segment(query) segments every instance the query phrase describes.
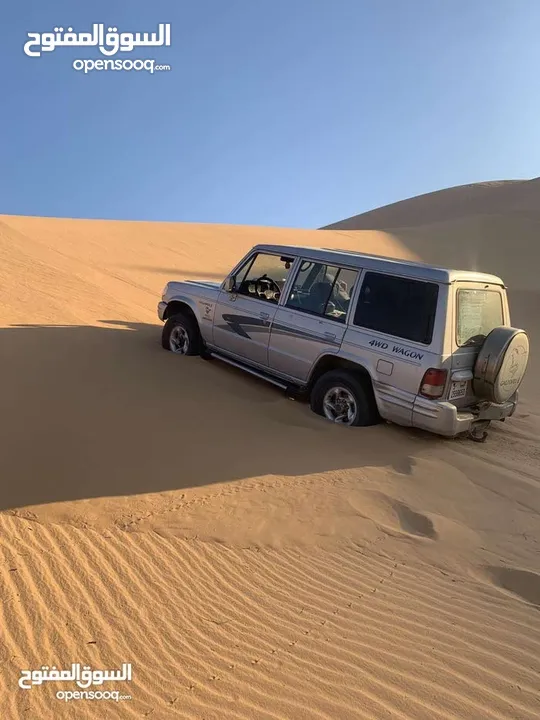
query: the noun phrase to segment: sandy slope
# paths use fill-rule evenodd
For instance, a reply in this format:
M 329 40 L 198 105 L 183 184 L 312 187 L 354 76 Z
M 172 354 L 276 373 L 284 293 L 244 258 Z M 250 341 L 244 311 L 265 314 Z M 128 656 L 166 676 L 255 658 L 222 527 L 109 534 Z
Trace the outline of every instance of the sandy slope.
M 517 417 L 483 445 L 438 439 L 405 429 L 383 427 L 346 431 L 329 425 L 272 388 L 216 364 L 171 356 L 160 349 L 155 306 L 163 284 L 172 277 L 218 277 L 256 241 L 278 241 L 342 247 L 497 270 L 511 285 L 515 324 L 526 324 L 537 349 L 539 285 L 533 261 L 539 234 L 530 184 L 511 184 L 513 197 L 505 204 L 497 194 L 491 208 L 482 189 L 481 218 L 469 207 L 464 213 L 459 192 L 444 200 L 445 218 L 432 213 L 421 227 L 370 231 L 296 231 L 259 228 L 0 217 L 0 371 L 2 377 L 0 547 L 1 637 L 0 718 L 282 718 L 533 719 L 540 714 L 540 512 L 539 385 L 535 357 Z M 53 692 L 75 688 L 63 683 L 20 691 L 17 686 L 20 668 L 67 667 L 74 661 L 105 669 L 133 663 L 133 683 L 113 686 L 132 695 L 132 701 L 61 703 Z

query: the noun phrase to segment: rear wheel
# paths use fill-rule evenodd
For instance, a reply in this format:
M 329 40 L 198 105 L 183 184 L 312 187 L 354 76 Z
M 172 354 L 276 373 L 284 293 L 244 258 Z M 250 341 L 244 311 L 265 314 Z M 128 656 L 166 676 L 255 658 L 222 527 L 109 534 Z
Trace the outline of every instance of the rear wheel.
M 326 373 L 317 380 L 311 392 L 311 409 L 316 413 L 335 423 L 350 426 L 367 426 L 375 424 L 380 420 L 372 390 L 367 379 L 365 380 L 352 372 L 343 370 L 334 370 Z
M 168 319 L 165 324 L 162 333 L 162 344 L 163 348 L 176 354 L 192 356 L 201 354 L 201 340 L 198 326 L 195 320 L 186 314 L 181 313 L 173 316 Z

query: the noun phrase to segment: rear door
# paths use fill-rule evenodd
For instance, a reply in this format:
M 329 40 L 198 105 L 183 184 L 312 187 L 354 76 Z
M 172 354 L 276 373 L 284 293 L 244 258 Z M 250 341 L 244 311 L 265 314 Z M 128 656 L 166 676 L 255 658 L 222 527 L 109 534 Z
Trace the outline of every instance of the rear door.
M 472 386 L 473 370 L 479 350 L 486 336 L 496 327 L 510 324 L 506 293 L 503 287 L 491 284 L 466 282 L 458 282 L 453 285 L 454 330 L 450 385 L 448 391 L 448 400 L 458 407 L 467 407 L 477 402 Z
M 386 417 L 395 418 L 407 425 L 411 425 L 414 405 L 424 373 L 430 367 L 437 366 L 440 355 L 435 352 L 440 340 L 436 335 L 435 320 L 437 313 L 441 311 L 444 297 L 436 283 L 375 271 L 367 271 L 364 275 L 354 314 L 349 324 L 343 342 L 340 355 L 361 364 L 369 371 L 375 387 L 381 412 Z
M 275 315 L 271 331 L 269 350 L 269 365 L 272 370 L 302 382 L 306 381 L 313 365 L 322 354 L 338 352 L 345 332 L 345 325 L 352 292 L 358 277 L 358 270 L 301 259 L 288 296 L 284 305 L 280 305 Z

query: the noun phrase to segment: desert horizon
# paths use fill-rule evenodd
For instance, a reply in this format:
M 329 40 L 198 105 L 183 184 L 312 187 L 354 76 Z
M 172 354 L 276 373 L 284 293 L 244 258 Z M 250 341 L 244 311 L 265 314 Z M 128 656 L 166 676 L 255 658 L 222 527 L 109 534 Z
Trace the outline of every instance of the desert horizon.
M 16 686 L 22 669 L 78 663 L 106 669 L 132 663 L 131 701 L 107 704 L 106 718 L 304 718 L 399 718 L 410 720 L 532 720 L 539 715 L 540 501 L 539 281 L 536 269 L 540 223 L 540 183 L 535 180 L 466 186 L 403 201 L 317 230 L 222 225 L 0 216 L 0 371 L 4 380 L 0 469 L 4 481 L 0 503 L 2 616 L 0 702 L 2 718 L 80 718 L 80 705 L 55 701 L 52 684 L 23 691 Z M 338 428 L 313 414 L 305 403 L 289 401 L 279 390 L 224 365 L 163 352 L 156 306 L 166 281 L 185 278 L 220 279 L 254 244 L 270 242 L 340 248 L 498 274 L 508 283 L 512 324 L 528 330 L 532 353 L 516 416 L 492 429 L 486 444 L 444 439 L 403 427 Z M 104 718 L 100 703 L 86 703 L 84 718 Z

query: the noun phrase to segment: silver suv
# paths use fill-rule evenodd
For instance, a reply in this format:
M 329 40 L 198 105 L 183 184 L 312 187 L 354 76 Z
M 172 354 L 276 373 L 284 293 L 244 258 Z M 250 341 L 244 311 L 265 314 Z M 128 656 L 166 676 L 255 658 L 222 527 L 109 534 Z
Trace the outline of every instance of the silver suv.
M 466 433 L 475 440 L 484 441 L 490 421 L 506 419 L 514 413 L 529 354 L 529 341 L 525 331 L 511 327 L 505 283 L 498 277 L 482 273 L 442 269 L 421 264 L 345 251 L 274 245 L 256 245 L 221 283 L 202 281 L 168 282 L 158 306 L 159 319 L 163 320 L 162 347 L 175 353 L 217 358 L 297 394 L 308 396 L 312 410 L 334 422 L 352 426 L 368 426 L 382 419 L 406 426 L 412 426 L 450 437 Z

